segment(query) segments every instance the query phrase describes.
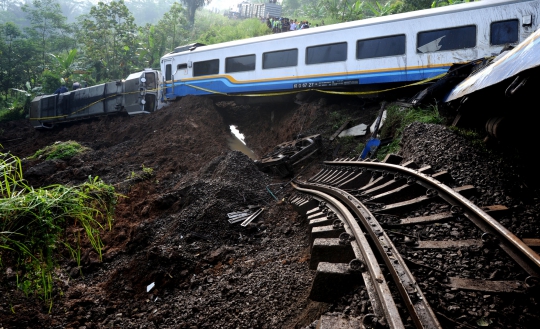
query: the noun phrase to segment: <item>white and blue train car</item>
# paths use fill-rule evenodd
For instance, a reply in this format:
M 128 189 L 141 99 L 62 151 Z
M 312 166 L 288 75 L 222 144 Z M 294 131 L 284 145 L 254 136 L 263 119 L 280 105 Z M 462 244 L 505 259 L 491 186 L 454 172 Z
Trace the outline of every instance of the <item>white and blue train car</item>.
M 388 84 L 401 84 L 430 78 L 446 72 L 452 64 L 499 54 L 503 47 L 520 43 L 537 29 L 540 10 L 540 0 L 486 0 L 478 2 L 468 3 L 368 19 L 205 46 L 196 47 L 180 52 L 167 54 L 160 59 L 166 98 L 171 99 L 188 95 L 239 95 L 315 89 L 342 88 L 361 90 L 366 87 L 381 87 Z

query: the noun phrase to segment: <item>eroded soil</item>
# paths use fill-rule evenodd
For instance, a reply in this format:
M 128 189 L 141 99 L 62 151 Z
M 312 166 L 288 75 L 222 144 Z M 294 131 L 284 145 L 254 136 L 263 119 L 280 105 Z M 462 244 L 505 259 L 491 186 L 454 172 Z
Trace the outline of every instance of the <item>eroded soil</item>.
M 229 148 L 230 124 L 236 125 L 245 136 L 247 144 L 258 157 L 272 150 L 274 146 L 297 136 L 319 133 L 328 138 L 347 117 L 352 119 L 351 125 L 372 122 L 379 109 L 379 104 L 356 99 L 315 99 L 303 104 L 251 106 L 241 106 L 227 102 L 215 104 L 207 98 L 186 97 L 153 114 L 131 117 L 119 115 L 66 124 L 51 130 L 37 131 L 25 120 L 0 124 L 0 140 L 5 150 L 23 158 L 56 141 L 75 140 L 92 150 L 68 160 L 23 160 L 25 176 L 31 186 L 44 186 L 55 183 L 78 184 L 93 176 L 99 176 L 125 196 L 119 199 L 113 229 L 104 233 L 105 250 L 102 263 L 88 245 L 83 253 L 81 270 L 74 261 L 60 259 L 52 311 L 36 296 L 26 297 L 16 286 L 16 276 L 6 268 L 15 269 L 14 264 L 5 263 L 0 274 L 0 328 L 302 328 L 311 325 L 323 312 L 336 311 L 353 316 L 361 313 L 360 293 L 354 292 L 332 305 L 310 301 L 307 297 L 314 272 L 309 270 L 309 247 L 307 221 L 282 200 L 292 191 L 281 186 L 288 181 L 260 172 L 248 157 Z M 482 153 L 443 128 L 413 126 L 404 142 L 404 158 L 450 171 L 459 184 L 477 184 L 484 196 L 475 200 L 481 204 L 500 203 L 522 208 L 520 213 L 537 222 L 537 207 L 522 205 L 536 203 L 535 194 L 521 203 L 527 189 L 525 183 L 516 183 L 513 164 L 490 156 L 489 161 L 475 155 Z M 322 160 L 357 155 L 351 145 L 325 140 L 318 158 L 308 161 L 297 171 L 307 179 L 319 169 Z M 263 214 L 247 227 L 228 223 L 226 213 L 246 209 L 249 205 L 265 207 Z M 538 228 L 520 225 L 510 216 L 505 223 L 523 237 L 536 237 Z M 153 175 L 145 175 L 145 168 L 151 168 Z M 268 188 L 278 196 L 276 201 L 268 192 Z
M 307 297 L 313 274 L 308 268 L 308 235 L 306 223 L 289 205 L 273 199 L 266 189 L 269 184 L 281 200 L 288 192 L 279 188 L 283 181 L 260 172 L 246 155 L 229 149 L 230 124 L 237 125 L 251 148 L 259 156 L 273 149 L 275 145 L 295 137 L 300 133 L 330 132 L 336 123 L 328 122 L 329 112 L 353 112 L 363 108 L 357 103 L 330 103 L 322 99 L 301 105 L 279 106 L 237 106 L 233 103 L 221 103 L 216 106 L 210 99 L 186 97 L 153 114 L 133 117 L 118 115 L 62 125 L 51 130 L 37 131 L 26 121 L 8 122 L 1 125 L 4 150 L 23 158 L 56 141 L 74 140 L 92 150 L 68 160 L 23 160 L 25 177 L 32 186 L 44 186 L 55 183 L 78 184 L 97 175 L 125 196 L 119 199 L 113 230 L 104 234 L 105 251 L 101 263 L 96 253 L 86 246 L 80 270 L 74 261 L 60 260 L 53 305 L 50 315 L 45 304 L 35 297 L 26 297 L 17 289 L 15 276 L 1 272 L 0 328 L 64 327 L 69 328 L 133 327 L 188 328 L 292 328 L 309 325 L 326 309 L 324 304 L 308 301 Z M 265 206 L 264 214 L 246 228 L 228 223 L 226 213 L 244 209 L 250 205 Z M 144 168 L 152 168 L 152 176 L 145 175 Z M 147 286 L 152 283 L 156 286 L 147 293 Z M 370 120 L 370 111 L 362 115 Z M 15 264 L 3 264 L 5 269 Z

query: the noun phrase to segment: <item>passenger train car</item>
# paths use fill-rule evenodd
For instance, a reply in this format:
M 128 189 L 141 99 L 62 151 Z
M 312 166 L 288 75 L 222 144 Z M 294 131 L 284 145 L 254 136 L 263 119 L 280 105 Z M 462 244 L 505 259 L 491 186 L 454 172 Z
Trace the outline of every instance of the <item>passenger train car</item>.
M 165 99 L 171 99 L 188 95 L 231 95 L 244 96 L 256 94 L 283 94 L 311 89 L 338 89 L 361 90 L 368 86 L 372 88 L 427 79 L 446 72 L 453 63 L 458 63 L 498 54 L 506 45 L 517 45 L 537 29 L 540 10 L 540 0 L 486 0 L 478 2 L 468 3 L 368 19 L 205 46 L 194 46 L 184 51 L 167 54 L 160 59 Z
M 144 71 L 133 73 L 124 80 L 115 81 L 54 95 L 39 95 L 32 100 L 29 116 L 30 123 L 36 128 L 50 128 L 59 123 L 73 121 L 121 112 L 125 112 L 131 115 L 154 112 L 163 106 L 162 89 L 158 87 L 161 79 L 161 72 L 146 68 Z

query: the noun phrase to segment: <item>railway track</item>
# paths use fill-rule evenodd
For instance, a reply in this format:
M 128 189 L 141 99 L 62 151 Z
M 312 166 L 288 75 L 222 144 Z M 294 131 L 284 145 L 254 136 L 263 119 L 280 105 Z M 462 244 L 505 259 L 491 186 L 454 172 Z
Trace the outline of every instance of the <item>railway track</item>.
M 321 171 L 306 181 L 297 180 L 293 184 L 296 193 L 288 199 L 299 211 L 307 216 L 311 230 L 312 252 L 310 267 L 317 270 L 311 293 L 313 300 L 331 301 L 360 286 L 367 291 L 371 308 L 360 317 L 364 327 L 414 328 L 443 328 L 484 326 L 491 324 L 490 315 L 496 312 L 500 299 L 489 306 L 485 305 L 501 294 L 517 294 L 526 298 L 538 292 L 540 265 L 540 255 L 530 247 L 535 245 L 535 241 L 522 241 L 494 219 L 510 210 L 500 205 L 478 207 L 466 198 L 476 191 L 473 185 L 455 186 L 448 172 L 435 172 L 428 166 L 421 168 L 413 162 L 402 163 L 401 157 L 391 155 L 382 162 L 358 161 L 351 159 L 340 159 L 325 162 Z M 485 298 L 485 303 L 476 303 L 478 310 L 458 301 L 456 296 L 464 296 L 464 292 Z M 479 320 L 472 325 L 460 322 L 464 320 L 464 309 Z

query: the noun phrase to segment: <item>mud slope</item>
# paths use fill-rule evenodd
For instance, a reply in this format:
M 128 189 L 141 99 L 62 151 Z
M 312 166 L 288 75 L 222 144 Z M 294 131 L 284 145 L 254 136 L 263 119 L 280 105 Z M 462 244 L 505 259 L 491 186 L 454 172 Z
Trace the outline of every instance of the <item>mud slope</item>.
M 122 328 L 243 328 L 248 327 L 271 328 L 290 328 L 310 324 L 325 307 L 306 300 L 313 273 L 308 268 L 307 226 L 288 205 L 275 203 L 265 189 L 273 180 L 259 171 L 247 156 L 228 149 L 229 120 L 224 118 L 224 111 L 205 98 L 187 97 L 151 115 L 130 117 L 117 115 L 63 125 L 48 131 L 35 131 L 25 120 L 0 124 L 1 139 L 5 149 L 22 158 L 30 156 L 39 149 L 58 141 L 74 140 L 90 148 L 89 152 L 65 161 L 23 160 L 25 176 L 32 186 L 43 186 L 55 183 L 78 184 L 93 176 L 99 176 L 125 196 L 118 201 L 113 231 L 104 234 L 105 249 L 103 262 L 99 262 L 97 254 L 88 247 L 83 252 L 81 276 L 75 262 L 59 260 L 58 282 L 51 314 L 38 298 L 24 296 L 16 287 L 16 277 L 0 271 L 0 328 L 81 328 L 117 327 Z M 254 135 L 259 120 L 248 126 L 249 116 L 235 108 L 251 134 L 255 149 L 263 150 L 283 141 L 273 139 L 285 137 L 283 132 L 297 130 L 298 117 L 281 107 L 283 115 L 279 122 L 282 132 L 273 137 L 272 126 L 264 126 Z M 249 204 L 266 207 L 258 222 L 245 228 L 227 223 L 225 213 L 246 208 Z M 152 168 L 153 176 L 143 176 L 143 168 Z M 155 282 L 155 287 L 147 293 L 147 286 Z M 14 264 L 3 264 L 5 268 L 15 268 Z M 285 128 L 292 123 L 293 129 Z

